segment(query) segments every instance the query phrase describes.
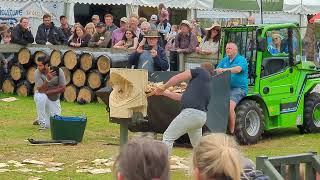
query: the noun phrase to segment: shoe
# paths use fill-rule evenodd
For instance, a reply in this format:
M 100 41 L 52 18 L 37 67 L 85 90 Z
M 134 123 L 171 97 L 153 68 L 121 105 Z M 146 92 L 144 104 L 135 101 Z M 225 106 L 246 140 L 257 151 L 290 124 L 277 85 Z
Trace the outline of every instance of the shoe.
M 45 125 L 45 123 L 41 122 L 40 121 L 38 130 L 46 130 L 47 129 Z
M 31 124 L 35 125 L 39 125 L 39 124 L 38 120 L 36 120 Z

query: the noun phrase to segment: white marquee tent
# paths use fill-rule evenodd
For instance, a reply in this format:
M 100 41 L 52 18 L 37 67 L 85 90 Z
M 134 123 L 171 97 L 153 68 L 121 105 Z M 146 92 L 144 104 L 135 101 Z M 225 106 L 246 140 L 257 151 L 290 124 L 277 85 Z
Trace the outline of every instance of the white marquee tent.
M 283 11 L 285 12 L 299 14 L 315 14 L 319 12 L 320 12 L 320 0 L 284 0 Z

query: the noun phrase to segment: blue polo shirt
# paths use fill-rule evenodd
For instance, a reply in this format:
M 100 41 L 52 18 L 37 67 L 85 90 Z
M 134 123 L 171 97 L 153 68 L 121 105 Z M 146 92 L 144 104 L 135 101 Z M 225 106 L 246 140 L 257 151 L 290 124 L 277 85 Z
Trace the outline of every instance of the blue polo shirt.
M 240 73 L 231 73 L 231 89 L 235 88 L 239 88 L 243 89 L 247 94 L 248 88 L 248 64 L 246 59 L 242 56 L 238 54 L 237 54 L 235 58 L 230 63 L 230 58 L 227 56 L 220 61 L 217 67 L 218 68 L 230 68 L 234 67 L 239 66 L 243 69 L 242 70 Z

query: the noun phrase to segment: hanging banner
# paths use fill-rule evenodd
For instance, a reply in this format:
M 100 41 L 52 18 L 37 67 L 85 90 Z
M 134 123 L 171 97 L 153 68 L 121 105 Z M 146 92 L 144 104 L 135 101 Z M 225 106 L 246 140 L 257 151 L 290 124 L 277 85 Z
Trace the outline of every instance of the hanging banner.
M 260 1 L 261 0 L 214 0 L 213 7 L 213 8 L 220 9 L 242 10 L 251 11 L 259 11 L 260 9 L 260 5 L 259 7 Z M 283 0 L 262 0 L 262 5 L 263 11 L 282 11 L 283 7 Z
M 38 26 L 42 23 L 42 16 L 47 13 L 52 15 L 52 21 L 55 23 L 56 27 L 60 25 L 59 20 L 59 16 L 64 15 L 65 9 L 65 4 L 62 2 L 58 2 L 26 1 L 0 1 L 0 23 L 5 23 L 11 27 L 19 23 L 20 18 L 24 16 L 30 18 L 29 21 L 32 33 L 35 35 L 37 31 Z

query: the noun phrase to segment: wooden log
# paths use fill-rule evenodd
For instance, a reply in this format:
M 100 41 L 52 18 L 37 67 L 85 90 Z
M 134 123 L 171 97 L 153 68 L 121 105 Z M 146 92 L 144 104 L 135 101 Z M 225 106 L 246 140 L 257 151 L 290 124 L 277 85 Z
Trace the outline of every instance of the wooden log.
M 34 84 L 35 82 L 35 72 L 37 68 L 34 66 L 32 66 L 28 68 L 26 78 L 30 84 Z
M 97 70 L 93 70 L 89 72 L 88 78 L 87 83 L 88 81 L 88 86 L 94 90 L 99 89 L 102 85 L 104 81 L 103 78 L 102 74 Z
M 79 69 L 78 69 L 73 73 L 72 80 L 72 81 L 75 86 L 80 87 L 84 86 L 86 82 L 86 74 L 83 70 Z
M 17 81 L 21 79 L 24 79 L 26 75 L 26 71 L 25 70 L 22 66 L 23 65 L 18 64 L 14 64 L 14 66 L 13 64 L 10 70 L 10 75 L 13 80 Z
M 38 58 L 41 56 L 45 56 L 49 57 L 51 53 L 53 50 L 48 48 L 42 48 L 37 50 L 36 50 L 33 55 L 34 64 L 35 63 L 37 63 Z
M 66 82 L 66 86 L 67 85 L 71 82 L 71 74 L 70 70 L 65 67 L 61 67 L 62 71 L 63 70 Z
M 2 89 L 4 93 L 14 93 L 15 91 L 15 85 L 14 81 L 10 78 L 6 78 L 3 83 L 2 85 Z
M 93 53 L 88 52 L 84 52 L 80 57 L 80 68 L 86 72 L 91 69 L 95 68 L 96 66 L 96 60 L 92 54 Z
M 79 63 L 79 59 L 80 51 L 70 50 L 68 50 L 64 53 L 63 58 L 63 62 L 64 66 L 68 68 L 70 70 L 74 70 L 78 67 Z
M 72 84 L 71 84 L 67 86 L 63 94 L 64 99 L 68 102 L 75 102 L 78 96 L 79 90 L 77 87 Z
M 95 95 L 91 88 L 90 88 L 87 86 L 83 87 L 82 87 L 79 92 L 77 99 L 77 102 L 80 103 L 89 103 L 95 100 Z
M 50 55 L 50 65 L 58 67 L 62 64 L 62 54 L 60 50 L 53 50 Z
M 102 55 L 98 57 L 97 60 L 97 67 L 100 73 L 103 74 L 107 74 L 110 70 L 111 65 L 111 61 L 109 57 L 106 55 Z
M 31 59 L 32 55 L 30 51 L 27 47 L 23 47 L 25 48 L 21 48 L 18 53 L 18 60 L 19 64 L 23 65 L 24 66 L 28 66 L 34 62 Z
M 31 95 L 33 91 L 33 87 L 32 86 L 28 81 L 24 80 L 22 81 L 17 85 L 16 92 L 18 96 L 27 96 Z

